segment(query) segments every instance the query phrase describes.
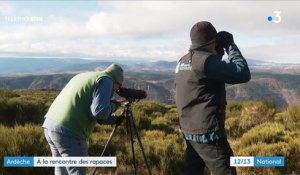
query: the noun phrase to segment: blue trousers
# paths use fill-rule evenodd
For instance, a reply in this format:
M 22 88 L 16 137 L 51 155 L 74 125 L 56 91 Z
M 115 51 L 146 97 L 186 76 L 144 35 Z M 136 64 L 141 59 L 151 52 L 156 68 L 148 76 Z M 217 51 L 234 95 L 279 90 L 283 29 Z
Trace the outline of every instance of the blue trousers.
M 45 129 L 44 128 L 44 133 L 47 141 L 50 147 L 52 154 L 53 157 L 60 157 L 87 156 L 88 154 L 88 148 L 86 140 L 82 139 L 78 139 L 73 137 Z M 86 173 L 86 168 L 84 167 L 55 167 L 55 175 L 85 175 Z

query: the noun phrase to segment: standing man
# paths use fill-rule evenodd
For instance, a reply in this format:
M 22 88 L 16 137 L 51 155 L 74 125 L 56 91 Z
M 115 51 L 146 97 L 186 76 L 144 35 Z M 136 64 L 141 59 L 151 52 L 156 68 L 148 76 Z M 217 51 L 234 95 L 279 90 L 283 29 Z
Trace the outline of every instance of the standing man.
M 176 69 L 175 85 L 176 89 L 176 103 L 178 111 L 180 126 L 187 144 L 185 156 L 185 174 L 190 175 L 203 174 L 205 166 L 215 175 L 235 175 L 237 170 L 233 167 L 230 167 L 230 156 L 234 156 L 227 139 L 225 129 L 225 112 L 226 102 L 225 83 L 233 84 L 244 83 L 250 80 L 250 72 L 246 61 L 234 42 L 232 34 L 224 31 L 218 33 L 212 24 L 206 21 L 202 21 L 195 24 L 191 29 L 190 34 L 191 44 L 189 52 L 181 58 L 178 62 Z M 228 62 L 222 61 L 222 57 L 224 54 L 224 48 L 228 56 Z
M 110 101 L 111 97 L 113 97 L 115 91 L 119 90 L 123 81 L 123 70 L 119 65 L 113 64 L 101 72 L 93 72 L 81 73 L 73 77 L 56 98 L 50 107 L 48 112 L 45 117 L 45 120 L 43 125 L 45 136 L 50 146 L 53 157 L 84 156 L 88 156 L 88 149 L 87 140 L 94 128 L 97 122 L 100 123 L 106 123 L 111 124 L 115 123 L 120 124 L 123 118 L 113 116 L 112 114 L 115 110 L 115 104 Z M 55 167 L 55 175 L 86 175 L 86 167 Z

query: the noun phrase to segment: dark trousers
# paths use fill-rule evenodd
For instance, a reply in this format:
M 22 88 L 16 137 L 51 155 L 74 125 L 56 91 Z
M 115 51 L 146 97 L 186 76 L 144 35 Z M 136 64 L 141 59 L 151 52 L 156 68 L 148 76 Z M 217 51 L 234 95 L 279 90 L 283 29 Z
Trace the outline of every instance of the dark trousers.
M 198 143 L 191 141 L 186 141 L 187 145 L 185 156 L 184 175 L 203 175 L 205 168 L 206 166 L 213 175 L 236 175 L 236 171 L 235 167 L 230 167 L 230 156 L 233 156 L 233 152 L 226 138 L 220 140 L 209 143 Z

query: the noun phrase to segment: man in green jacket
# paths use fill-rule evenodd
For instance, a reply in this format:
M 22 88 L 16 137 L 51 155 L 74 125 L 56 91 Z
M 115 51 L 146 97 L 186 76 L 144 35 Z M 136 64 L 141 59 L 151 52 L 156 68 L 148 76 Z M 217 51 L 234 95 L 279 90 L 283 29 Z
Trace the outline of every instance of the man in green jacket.
M 123 74 L 123 70 L 119 65 L 113 64 L 101 72 L 91 72 L 81 73 L 73 77 L 63 89 L 53 102 L 45 116 L 45 120 L 43 125 L 45 136 L 50 146 L 53 157 L 84 156 L 88 156 L 88 151 L 87 140 L 94 128 L 97 122 L 102 123 L 113 124 L 122 122 L 122 118 L 112 115 L 116 108 L 115 104 L 110 101 L 113 96 L 115 91 L 119 90 L 123 82 L 124 77 Z M 86 168 L 82 167 L 55 167 L 55 175 L 86 175 Z
M 190 175 L 203 174 L 206 165 L 214 175 L 235 175 L 236 171 L 234 167 L 230 167 L 230 157 L 233 153 L 227 140 L 225 130 L 225 114 L 226 100 L 225 83 L 235 84 L 248 82 L 250 79 L 250 72 L 246 61 L 233 40 L 232 34 L 224 31 L 218 33 L 211 23 L 206 21 L 202 21 L 195 24 L 191 29 L 190 36 L 192 44 L 188 53 L 179 60 L 176 69 L 175 81 L 176 93 L 176 103 L 178 111 L 180 126 L 187 144 L 185 156 L 185 174 Z M 228 61 L 223 61 L 222 57 L 224 53 L 224 48 L 228 56 Z

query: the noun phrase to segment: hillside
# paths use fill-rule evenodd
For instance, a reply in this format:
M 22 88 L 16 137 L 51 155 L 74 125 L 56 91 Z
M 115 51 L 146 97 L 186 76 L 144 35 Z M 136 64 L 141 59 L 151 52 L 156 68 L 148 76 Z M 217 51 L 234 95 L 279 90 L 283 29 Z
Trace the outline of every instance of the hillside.
M 225 127 L 228 137 L 230 143 L 236 156 L 276 156 L 280 155 L 285 157 L 285 167 L 276 168 L 272 167 L 238 167 L 238 175 L 247 175 L 251 174 L 260 175 L 270 174 L 274 175 L 287 174 L 299 174 L 300 165 L 299 162 L 300 157 L 294 155 L 299 155 L 300 151 L 300 106 L 289 106 L 281 111 L 269 103 L 259 101 L 257 102 L 229 103 L 226 109 L 226 118 Z M 0 156 L 51 156 L 50 149 L 45 139 L 41 125 L 44 120 L 44 116 L 58 92 L 45 90 L 0 90 Z M 185 143 L 180 132 L 177 114 L 177 110 L 175 105 L 167 105 L 155 102 L 144 102 L 133 103 L 131 107 L 136 125 L 141 137 L 145 152 L 147 158 L 153 174 L 168 175 L 181 174 L 183 166 Z M 118 160 L 118 174 L 133 174 L 132 158 L 130 141 L 126 135 L 126 127 L 125 122 L 118 127 L 107 152 L 107 156 L 116 156 Z M 112 125 L 97 125 L 89 140 L 89 156 L 98 156 L 106 143 L 112 130 Z M 0 174 L 21 174 L 25 175 L 38 174 L 53 174 L 53 168 L 10 168 L 0 167 Z M 138 164 L 138 174 L 147 174 L 141 154 L 136 141 L 135 143 L 136 157 Z M 114 174 L 117 168 L 99 168 L 97 174 Z M 121 114 L 122 109 L 117 109 L 117 115 Z M 91 174 L 92 168 L 88 168 L 88 174 Z M 0 164 L 3 164 L 3 159 L 0 159 Z
M 274 103 L 277 107 L 282 108 L 294 104 L 300 104 L 300 86 L 298 86 L 298 82 L 300 82 L 300 76 L 297 74 L 287 74 L 263 73 L 253 72 L 251 81 L 245 84 L 231 85 L 227 85 L 227 96 L 228 102 L 233 102 L 256 101 L 265 100 Z M 174 90 L 173 86 L 174 80 L 174 72 L 158 72 L 160 71 L 152 72 L 148 71 L 140 72 L 127 71 L 125 77 L 124 87 L 127 87 L 137 89 L 142 89 L 146 91 L 148 95 L 146 100 L 156 101 L 169 104 L 174 104 Z M 70 78 L 76 74 L 54 74 L 52 75 L 36 75 L 24 76 L 4 77 L 0 77 L 0 88 L 13 89 L 54 89 L 61 90 Z
M 274 103 L 278 107 L 282 108 L 294 104 L 300 104 L 300 88 L 297 82 L 300 82 L 300 75 L 294 74 L 286 74 L 264 73 L 256 73 L 252 73 L 252 77 L 251 81 L 245 84 L 231 85 L 227 85 L 227 98 L 229 102 L 237 102 L 252 101 L 265 100 Z

